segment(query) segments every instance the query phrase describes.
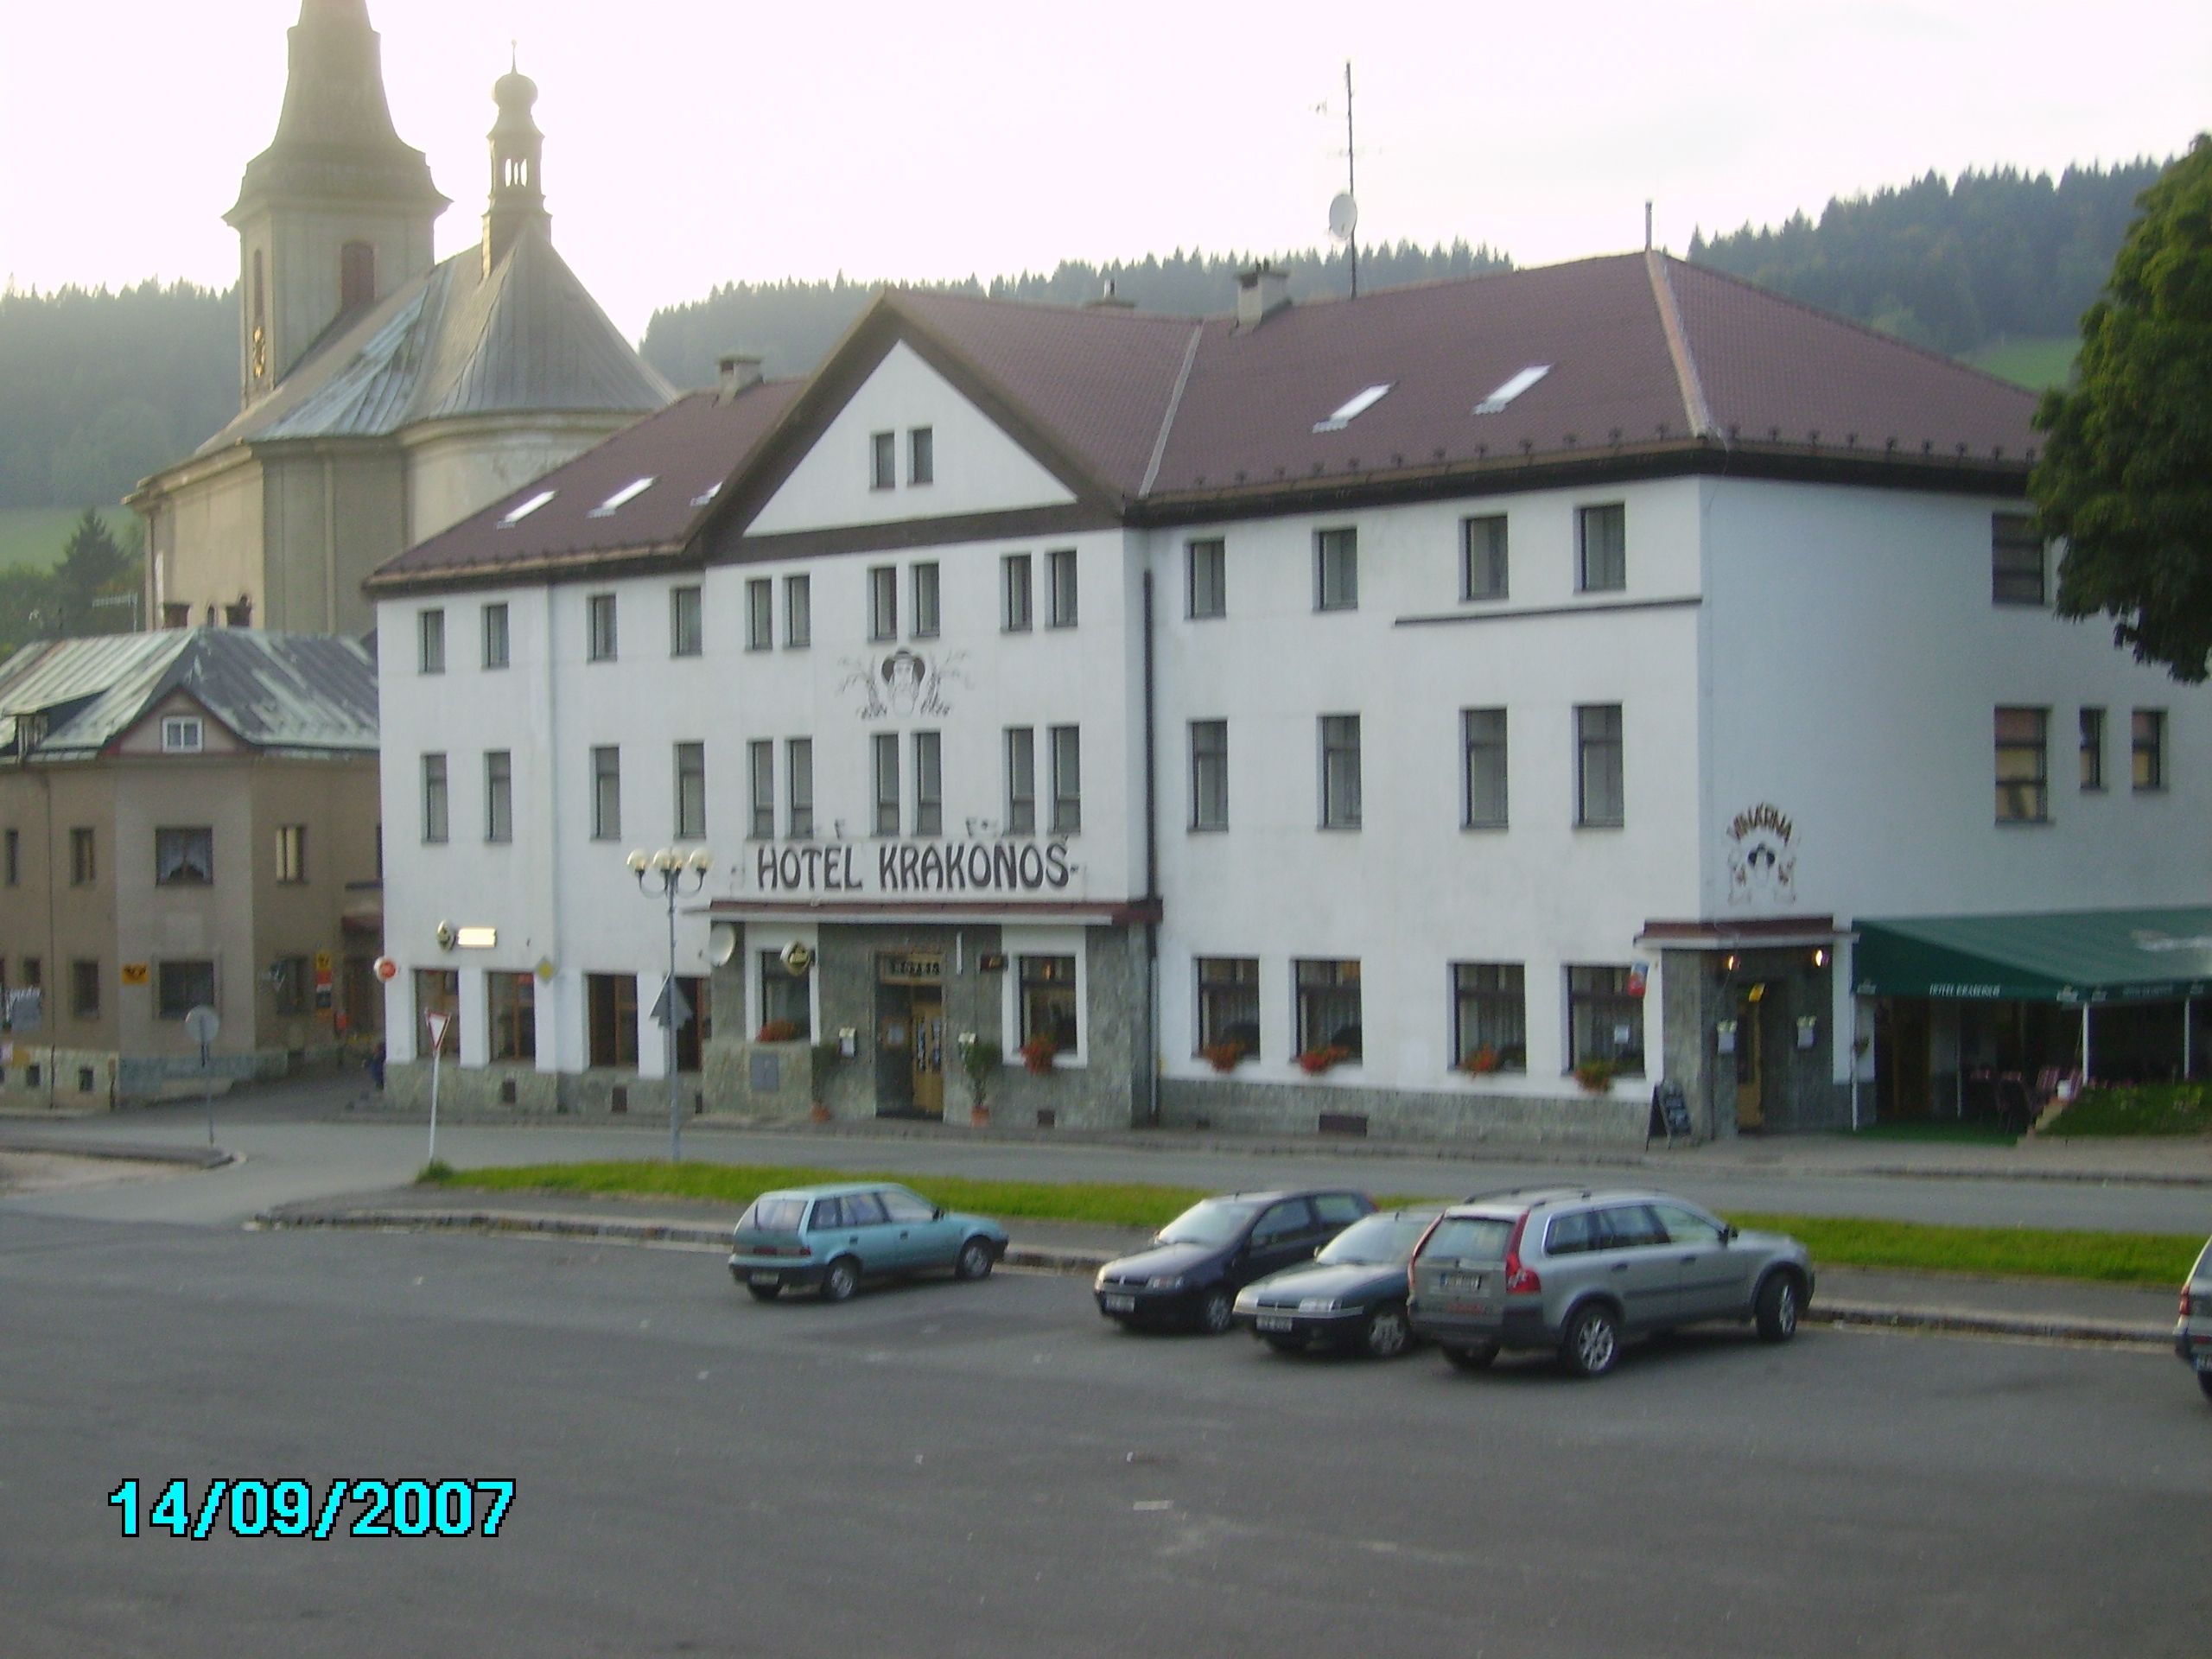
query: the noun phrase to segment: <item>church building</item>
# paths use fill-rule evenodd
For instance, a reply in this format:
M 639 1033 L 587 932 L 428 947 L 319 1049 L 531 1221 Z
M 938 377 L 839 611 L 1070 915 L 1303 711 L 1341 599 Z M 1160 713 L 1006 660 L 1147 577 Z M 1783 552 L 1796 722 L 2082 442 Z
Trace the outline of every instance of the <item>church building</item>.
M 480 243 L 441 262 L 434 259 L 432 226 L 449 202 L 434 186 L 425 158 L 395 132 L 365 0 L 305 0 L 289 37 L 289 81 L 274 142 L 247 165 L 238 200 L 226 218 L 240 236 L 240 414 L 188 457 L 142 482 L 127 499 L 146 522 L 147 614 L 166 627 L 220 624 L 293 631 L 364 632 L 373 620 L 360 583 L 378 565 L 669 402 L 673 392 L 616 329 L 552 245 L 532 80 L 512 70 L 495 83 L 489 195 Z

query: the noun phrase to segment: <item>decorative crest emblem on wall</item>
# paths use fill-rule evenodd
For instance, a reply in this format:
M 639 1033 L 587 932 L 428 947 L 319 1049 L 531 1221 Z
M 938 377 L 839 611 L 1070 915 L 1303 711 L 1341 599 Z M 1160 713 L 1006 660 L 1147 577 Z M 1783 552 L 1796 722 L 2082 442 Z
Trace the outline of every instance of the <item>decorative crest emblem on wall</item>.
M 902 647 L 875 659 L 841 658 L 846 672 L 839 689 L 858 692 L 862 699 L 855 715 L 863 721 L 950 715 L 953 708 L 947 693 L 951 687 L 971 684 L 959 667 L 967 653 L 958 652 L 938 658 Z
M 1796 903 L 1794 826 L 1789 817 L 1770 803 L 1762 803 L 1738 813 L 1728 826 L 1730 885 L 1730 903 Z

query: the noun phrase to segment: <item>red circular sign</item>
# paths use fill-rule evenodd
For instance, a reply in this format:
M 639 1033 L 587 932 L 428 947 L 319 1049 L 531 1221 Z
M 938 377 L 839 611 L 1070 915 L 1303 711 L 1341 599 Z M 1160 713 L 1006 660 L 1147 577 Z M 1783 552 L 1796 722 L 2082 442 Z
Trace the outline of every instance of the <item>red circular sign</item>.
M 398 970 L 398 966 L 391 957 L 379 956 L 373 963 L 373 970 L 380 980 L 389 982 L 395 978 Z

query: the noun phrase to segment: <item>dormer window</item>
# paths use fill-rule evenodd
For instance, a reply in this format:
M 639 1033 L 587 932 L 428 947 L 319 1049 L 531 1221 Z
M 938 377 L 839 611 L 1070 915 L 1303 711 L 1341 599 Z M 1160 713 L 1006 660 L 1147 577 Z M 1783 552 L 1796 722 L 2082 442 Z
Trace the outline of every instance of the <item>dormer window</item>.
M 1344 429 L 1357 417 L 1382 399 L 1392 388 L 1394 383 L 1385 383 L 1368 387 L 1341 405 L 1325 419 L 1315 423 L 1311 430 L 1317 434 L 1333 432 Z
M 1475 406 L 1472 412 L 1477 415 L 1496 414 L 1503 411 L 1518 397 L 1533 386 L 1548 373 L 1551 365 L 1541 365 L 1526 367 L 1504 382 Z
M 162 728 L 162 747 L 165 753 L 195 753 L 202 752 L 204 745 L 204 723 L 199 716 L 164 716 Z
M 549 490 L 538 493 L 512 509 L 498 521 L 498 527 L 501 529 L 512 528 L 553 499 L 556 492 Z
M 656 481 L 655 477 L 648 476 L 631 481 L 589 512 L 588 517 L 603 518 L 611 516 L 623 505 L 644 493 Z

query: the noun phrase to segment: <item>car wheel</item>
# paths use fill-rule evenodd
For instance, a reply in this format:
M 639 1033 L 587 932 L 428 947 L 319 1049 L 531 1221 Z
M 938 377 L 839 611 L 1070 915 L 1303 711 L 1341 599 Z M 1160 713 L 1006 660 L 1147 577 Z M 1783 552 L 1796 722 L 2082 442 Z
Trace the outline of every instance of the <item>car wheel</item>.
M 857 1287 L 860 1276 L 858 1265 L 851 1257 L 841 1257 L 831 1262 L 825 1273 L 820 1289 L 821 1299 L 827 1302 L 842 1302 L 851 1298 Z
M 1611 1370 L 1619 1354 L 1619 1336 L 1616 1317 L 1609 1307 L 1595 1304 L 1580 1310 L 1568 1325 L 1561 1346 L 1561 1357 L 1571 1371 L 1581 1378 L 1596 1378 Z
M 1286 1333 L 1266 1333 L 1261 1339 L 1274 1352 L 1287 1354 L 1301 1352 L 1306 1345 L 1305 1340 L 1297 1335 Z
M 1197 1318 L 1199 1330 L 1205 1335 L 1217 1336 L 1225 1333 L 1232 1324 L 1233 1304 L 1230 1294 L 1225 1288 L 1217 1288 L 1205 1293 L 1199 1305 Z
M 1793 1274 L 1784 1271 L 1773 1274 L 1760 1287 L 1756 1304 L 1756 1324 L 1760 1338 L 1770 1343 L 1787 1341 L 1795 1334 L 1799 1318 L 1801 1297 L 1797 1280 Z
M 1386 1304 L 1375 1309 L 1366 1322 L 1362 1338 L 1362 1348 L 1369 1357 L 1378 1359 L 1394 1358 L 1405 1352 L 1411 1340 L 1405 1307 L 1396 1304 Z
M 962 1247 L 955 1261 L 954 1272 L 957 1278 L 964 1281 L 975 1281 L 985 1278 L 991 1273 L 994 1264 L 994 1254 L 987 1241 L 980 1237 L 968 1239 Z
M 774 1301 L 779 1297 L 781 1287 L 776 1284 L 760 1284 L 747 1283 L 746 1288 L 754 1300 L 764 1302 Z
M 1488 1369 L 1497 1356 L 1499 1350 L 1495 1343 L 1473 1346 L 1456 1345 L 1446 1346 L 1444 1351 L 1446 1358 L 1452 1366 L 1460 1370 L 1476 1371 Z

